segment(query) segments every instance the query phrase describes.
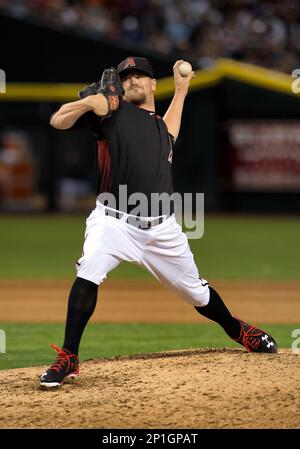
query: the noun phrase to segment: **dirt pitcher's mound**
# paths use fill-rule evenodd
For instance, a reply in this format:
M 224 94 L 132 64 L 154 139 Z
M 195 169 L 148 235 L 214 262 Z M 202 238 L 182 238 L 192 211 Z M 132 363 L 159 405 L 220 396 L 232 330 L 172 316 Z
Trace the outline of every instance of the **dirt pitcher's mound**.
M 289 350 L 280 350 L 278 354 L 248 354 L 242 349 L 228 349 L 200 349 L 150 354 L 131 357 L 119 357 L 107 360 L 87 361 L 81 364 L 81 375 L 73 384 L 64 384 L 59 390 L 41 390 L 38 384 L 38 377 L 43 371 L 43 367 L 17 369 L 0 372 L 0 427 L 5 428 L 184 428 L 300 428 L 300 388 L 299 379 L 300 357 Z

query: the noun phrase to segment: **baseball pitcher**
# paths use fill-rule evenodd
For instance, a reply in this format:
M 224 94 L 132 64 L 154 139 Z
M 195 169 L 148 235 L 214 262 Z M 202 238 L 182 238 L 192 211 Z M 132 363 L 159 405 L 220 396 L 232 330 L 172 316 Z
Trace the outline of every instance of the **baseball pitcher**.
M 44 387 L 57 387 L 63 384 L 65 378 L 79 375 L 78 351 L 83 332 L 96 306 L 98 287 L 104 280 L 108 273 L 124 261 L 134 262 L 146 268 L 156 279 L 194 307 L 197 312 L 220 325 L 230 338 L 241 344 L 250 352 L 260 352 L 277 353 L 276 341 L 266 332 L 237 318 L 230 313 L 219 295 L 199 273 L 186 236 L 174 216 L 174 205 L 170 204 L 167 210 L 159 203 L 154 214 L 151 202 L 152 194 L 173 194 L 172 170 L 173 147 L 179 133 L 184 103 L 194 71 L 181 76 L 179 67 L 183 60 L 177 60 L 173 68 L 175 87 L 174 96 L 163 118 L 156 114 L 154 96 L 156 82 L 152 67 L 145 57 L 128 57 L 115 68 L 104 69 L 101 80 L 86 87 L 80 92 L 78 100 L 65 104 L 51 117 L 50 124 L 58 130 L 87 127 L 94 133 L 97 144 L 98 192 L 96 206 L 87 219 L 85 237 L 82 256 L 77 261 L 77 276 L 70 291 L 65 330 L 65 338 L 61 348 L 51 345 L 57 352 L 56 360 L 41 377 L 40 384 Z M 144 199 L 142 213 L 131 200 L 142 195 Z

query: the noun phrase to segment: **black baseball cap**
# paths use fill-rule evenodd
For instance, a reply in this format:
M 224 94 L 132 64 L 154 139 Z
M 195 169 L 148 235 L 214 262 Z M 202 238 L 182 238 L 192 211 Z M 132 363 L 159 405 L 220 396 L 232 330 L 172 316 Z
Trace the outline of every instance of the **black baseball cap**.
M 154 74 L 151 65 L 147 59 L 142 57 L 135 57 L 129 56 L 131 57 L 128 57 L 120 63 L 117 67 L 117 71 L 121 78 L 128 72 L 134 70 L 142 72 L 146 74 L 152 78 L 154 78 Z

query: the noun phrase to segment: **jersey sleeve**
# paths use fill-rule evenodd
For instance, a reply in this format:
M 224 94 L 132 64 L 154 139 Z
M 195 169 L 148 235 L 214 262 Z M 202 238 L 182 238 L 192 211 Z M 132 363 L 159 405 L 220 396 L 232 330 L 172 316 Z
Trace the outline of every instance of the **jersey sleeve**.
M 94 130 L 101 122 L 101 117 L 98 116 L 91 111 L 88 111 L 80 117 L 79 118 L 70 129 L 74 130 L 85 129 L 90 129 Z

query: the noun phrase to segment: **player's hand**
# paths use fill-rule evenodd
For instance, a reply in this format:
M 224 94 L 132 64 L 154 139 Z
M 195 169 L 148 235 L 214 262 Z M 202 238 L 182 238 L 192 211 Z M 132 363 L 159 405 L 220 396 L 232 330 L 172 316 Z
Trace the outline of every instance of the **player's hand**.
M 173 68 L 174 77 L 175 89 L 176 92 L 179 93 L 186 95 L 188 92 L 189 85 L 192 78 L 195 77 L 195 73 L 196 72 L 192 71 L 186 76 L 182 76 L 179 71 L 178 66 L 184 61 L 182 60 L 177 60 L 174 65 Z
M 103 94 L 99 93 L 95 95 L 90 95 L 82 100 L 83 101 L 89 106 L 89 109 L 99 116 L 104 116 L 108 114 L 108 104 L 106 99 Z
M 97 94 L 100 87 L 100 82 L 94 82 L 89 85 L 86 86 L 78 92 L 78 97 L 81 99 L 85 98 L 88 96 Z

